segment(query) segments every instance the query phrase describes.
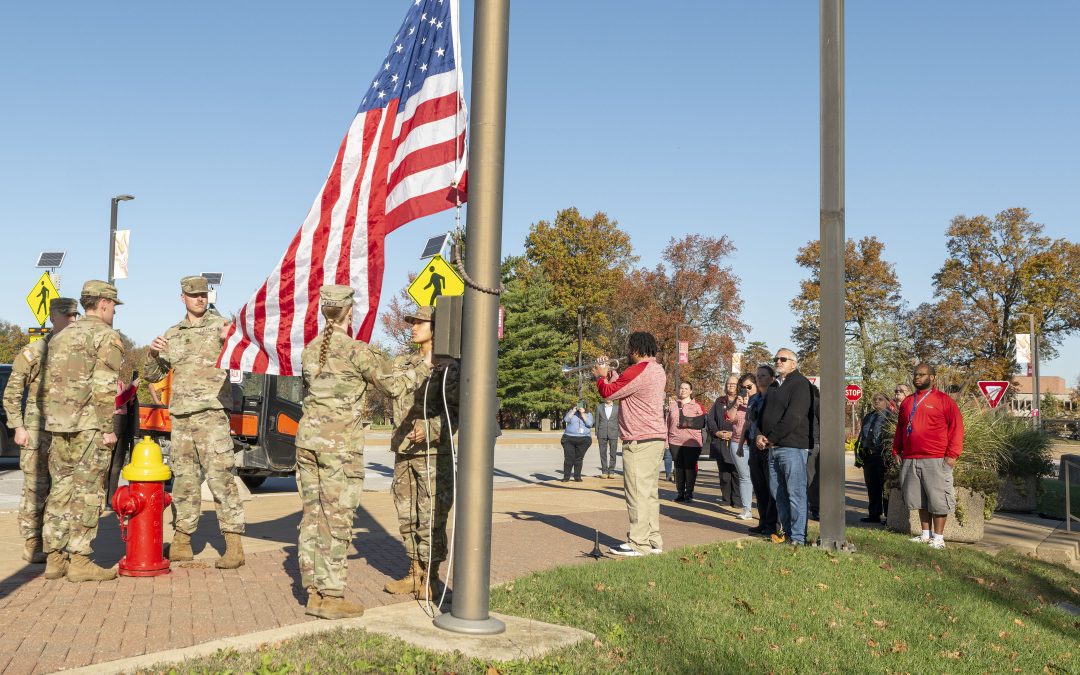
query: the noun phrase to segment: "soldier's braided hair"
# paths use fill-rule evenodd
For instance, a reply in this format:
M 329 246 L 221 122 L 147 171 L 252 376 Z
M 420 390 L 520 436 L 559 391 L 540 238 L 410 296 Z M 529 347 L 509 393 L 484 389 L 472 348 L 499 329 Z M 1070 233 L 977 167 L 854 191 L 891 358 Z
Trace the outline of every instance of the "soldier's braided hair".
M 318 367 L 315 374 L 316 378 L 325 366 L 327 359 L 332 336 L 337 323 L 347 316 L 351 316 L 352 308 L 352 303 L 348 306 L 344 307 L 338 307 L 322 306 L 321 311 L 326 320 L 324 329 L 321 336 L 322 340 L 319 352 Z

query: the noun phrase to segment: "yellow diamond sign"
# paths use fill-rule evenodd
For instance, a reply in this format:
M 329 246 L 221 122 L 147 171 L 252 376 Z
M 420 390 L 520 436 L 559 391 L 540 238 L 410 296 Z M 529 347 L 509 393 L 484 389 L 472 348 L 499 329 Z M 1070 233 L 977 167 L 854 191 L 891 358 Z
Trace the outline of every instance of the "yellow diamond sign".
M 51 300 L 59 297 L 59 293 L 49 274 L 46 270 L 34 285 L 27 296 L 26 301 L 39 325 L 43 326 L 49 314 L 49 305 Z
M 439 255 L 435 255 L 425 265 L 422 271 L 407 289 L 410 296 L 421 306 L 435 306 L 438 297 L 464 295 L 464 283 L 455 270 Z

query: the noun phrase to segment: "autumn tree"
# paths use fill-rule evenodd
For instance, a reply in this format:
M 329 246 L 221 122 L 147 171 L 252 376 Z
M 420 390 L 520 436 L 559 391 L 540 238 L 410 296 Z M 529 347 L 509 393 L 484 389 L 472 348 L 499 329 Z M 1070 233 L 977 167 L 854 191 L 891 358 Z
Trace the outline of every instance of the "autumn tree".
M 845 337 L 848 348 L 855 347 L 858 358 L 857 368 L 865 382 L 872 381 L 877 370 L 903 346 L 898 341 L 891 338 L 893 332 L 874 329 L 874 323 L 899 324 L 903 307 L 899 285 L 893 264 L 882 259 L 884 244 L 872 235 L 857 241 L 848 238 L 845 249 Z M 816 361 L 820 340 L 820 242 L 815 240 L 800 248 L 796 256 L 796 264 L 810 271 L 809 277 L 800 283 L 800 292 L 790 303 L 796 317 L 796 325 L 792 331 L 792 339 L 797 343 L 801 361 Z
M 587 319 L 587 326 L 583 337 L 586 344 L 585 353 L 609 350 L 610 345 L 597 341 L 607 335 L 612 323 L 609 308 L 624 276 L 639 259 L 634 255 L 629 235 L 618 227 L 618 223 L 601 211 L 585 218 L 574 206 L 557 212 L 553 221 L 540 221 L 532 225 L 525 242 L 526 275 L 540 269 L 551 286 L 550 300 L 559 310 L 558 325 L 561 333 L 575 336 L 579 305 Z
M 418 274 L 410 272 L 405 286 L 397 293 L 392 296 L 385 312 L 380 315 L 379 320 L 389 342 L 383 345 L 393 356 L 414 350 L 411 328 L 405 317 L 416 309 L 416 303 L 408 293 L 407 288 L 415 279 Z
M 954 217 L 947 231 L 948 258 L 934 278 L 936 302 L 919 307 L 918 316 L 925 324 L 915 336 L 918 347 L 930 350 L 929 356 L 951 365 L 966 367 L 983 379 L 1004 379 L 1014 372 L 1015 333 L 1028 331 L 1027 313 L 1034 314 L 1041 356 L 1053 359 L 1064 337 L 1080 329 L 1080 245 L 1062 239 L 1052 240 L 1043 234 L 1044 226 L 1031 220 L 1030 212 L 1023 208 L 1009 208 L 991 217 L 983 215 Z
M 707 399 L 720 394 L 737 343 L 741 341 L 749 328 L 741 319 L 743 304 L 740 292 L 741 281 L 726 262 L 737 249 L 727 236 L 714 237 L 692 234 L 677 240 L 673 238 L 662 252 L 661 261 L 655 268 L 634 270 L 624 280 L 613 303 L 619 320 L 612 326 L 609 341 L 625 350 L 626 335 L 635 330 L 647 330 L 656 337 L 671 385 L 676 351 L 675 330 L 676 324 L 688 324 L 681 331 L 681 338 L 690 342 L 689 363 L 680 369 L 682 379 L 693 381 L 700 398 Z
M 10 364 L 21 349 L 29 342 L 29 338 L 23 329 L 19 326 L 13 323 L 0 319 L 0 363 Z

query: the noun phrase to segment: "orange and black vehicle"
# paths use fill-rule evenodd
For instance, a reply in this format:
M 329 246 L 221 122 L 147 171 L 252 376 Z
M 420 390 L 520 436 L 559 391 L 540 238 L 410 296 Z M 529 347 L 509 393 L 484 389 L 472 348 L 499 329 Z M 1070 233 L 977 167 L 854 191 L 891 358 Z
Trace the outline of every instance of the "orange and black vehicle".
M 242 382 L 232 384 L 231 428 L 236 456 L 237 473 L 249 487 L 257 487 L 269 476 L 290 475 L 294 473 L 296 453 L 294 444 L 296 432 L 301 415 L 302 381 L 300 377 L 251 374 L 245 373 Z M 153 404 L 139 404 L 139 435 L 151 435 L 167 456 L 171 428 L 168 411 L 171 375 L 155 387 Z

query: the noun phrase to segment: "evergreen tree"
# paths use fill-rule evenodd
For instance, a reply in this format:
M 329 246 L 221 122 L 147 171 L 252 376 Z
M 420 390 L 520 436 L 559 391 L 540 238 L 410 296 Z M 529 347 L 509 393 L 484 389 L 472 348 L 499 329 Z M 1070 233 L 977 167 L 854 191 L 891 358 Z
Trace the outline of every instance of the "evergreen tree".
M 530 416 L 558 418 L 573 403 L 575 396 L 561 372 L 560 356 L 567 352 L 571 339 L 556 328 L 563 312 L 552 301 L 552 285 L 540 269 L 531 274 L 516 277 L 506 281 L 506 289 L 503 295 L 504 318 L 504 338 L 499 342 L 497 391 L 503 413 L 513 417 L 512 424 L 518 425 L 529 420 Z

